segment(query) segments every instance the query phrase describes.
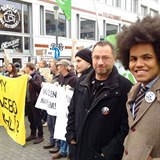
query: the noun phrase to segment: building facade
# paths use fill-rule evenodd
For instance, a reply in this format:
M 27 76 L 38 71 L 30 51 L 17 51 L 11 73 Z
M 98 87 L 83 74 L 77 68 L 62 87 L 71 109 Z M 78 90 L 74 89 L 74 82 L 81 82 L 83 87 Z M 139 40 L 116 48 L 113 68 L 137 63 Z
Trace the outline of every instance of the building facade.
M 71 9 L 72 13 L 72 17 L 70 21 L 68 21 L 60 8 L 59 7 L 58 14 L 58 20 L 56 17 L 58 12 L 54 10 L 54 6 L 58 6 L 55 0 L 0 0 L 0 65 L 4 62 L 5 58 L 8 58 L 10 62 L 19 62 L 22 67 L 25 62 L 38 60 L 45 57 L 53 57 L 57 56 L 64 57 L 70 59 L 75 53 L 79 49 L 86 47 L 90 47 L 100 40 L 104 38 L 109 35 L 118 33 L 122 29 L 127 25 L 129 25 L 137 20 L 137 18 L 142 18 L 149 14 L 153 16 L 160 13 L 160 0 L 81 0 L 81 2 L 78 0 L 72 0 L 72 5 Z M 58 46 L 58 51 L 54 49 Z M 56 28 L 57 22 L 58 24 Z

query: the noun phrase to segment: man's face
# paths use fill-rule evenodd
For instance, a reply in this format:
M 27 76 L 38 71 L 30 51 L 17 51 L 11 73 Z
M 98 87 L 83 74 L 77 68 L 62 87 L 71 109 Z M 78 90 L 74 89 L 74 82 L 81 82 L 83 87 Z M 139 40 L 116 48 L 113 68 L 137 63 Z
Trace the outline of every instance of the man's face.
M 54 62 L 51 62 L 50 65 L 50 69 L 54 74 L 56 70 L 56 66 Z
M 10 72 L 12 72 L 13 69 L 11 64 L 10 63 L 7 67 L 7 71 Z
M 146 85 L 154 79 L 159 75 L 160 75 L 160 63 L 157 58 L 154 50 L 152 44 L 144 43 L 139 43 L 141 44 L 137 44 L 131 47 L 130 52 L 130 57 L 129 66 L 130 70 L 135 77 L 138 82 L 142 82 L 145 86 Z
M 24 69 L 25 73 L 28 74 L 29 74 L 30 69 L 28 68 L 30 67 L 25 66 Z
M 65 67 L 64 66 L 60 64 L 60 65 L 57 66 L 57 68 L 58 72 L 62 74 L 63 70 L 64 72 Z
M 81 58 L 77 56 L 75 58 L 75 65 L 77 73 L 81 73 L 88 69 L 91 65 L 87 62 Z
M 45 68 L 45 65 L 43 61 L 40 61 L 39 64 L 39 68 Z
M 108 45 L 104 46 L 96 46 L 93 51 L 92 54 L 92 59 L 93 67 L 95 71 L 97 81 L 98 80 L 106 80 L 109 75 L 111 72 L 113 68 L 114 63 L 114 61 L 115 63 L 114 58 L 111 47 Z

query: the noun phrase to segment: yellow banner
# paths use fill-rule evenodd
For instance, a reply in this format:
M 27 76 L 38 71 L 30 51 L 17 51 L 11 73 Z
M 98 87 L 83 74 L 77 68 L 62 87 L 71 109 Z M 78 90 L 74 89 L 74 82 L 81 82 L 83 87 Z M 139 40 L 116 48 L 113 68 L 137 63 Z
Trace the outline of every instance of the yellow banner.
M 29 76 L 25 75 L 16 78 L 12 78 L 6 77 L 0 75 L 0 124 L 5 127 L 7 132 L 12 139 L 16 142 L 21 145 L 23 145 L 27 142 L 25 142 L 26 136 L 26 132 L 24 118 L 25 98 L 26 94 L 27 78 Z

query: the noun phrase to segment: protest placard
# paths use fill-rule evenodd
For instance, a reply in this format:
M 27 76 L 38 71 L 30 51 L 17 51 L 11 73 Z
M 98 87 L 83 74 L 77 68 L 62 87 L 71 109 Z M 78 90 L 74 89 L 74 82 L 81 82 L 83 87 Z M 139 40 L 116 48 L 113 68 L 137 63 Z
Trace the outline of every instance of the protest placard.
M 28 76 L 24 75 L 16 78 L 11 78 L 3 76 L 0 75 L 0 124 L 5 127 L 6 130 L 9 135 L 13 140 L 19 144 L 23 145 L 27 142 L 25 141 L 26 137 L 26 133 L 24 119 L 24 110 L 25 104 L 26 90 L 27 80 Z

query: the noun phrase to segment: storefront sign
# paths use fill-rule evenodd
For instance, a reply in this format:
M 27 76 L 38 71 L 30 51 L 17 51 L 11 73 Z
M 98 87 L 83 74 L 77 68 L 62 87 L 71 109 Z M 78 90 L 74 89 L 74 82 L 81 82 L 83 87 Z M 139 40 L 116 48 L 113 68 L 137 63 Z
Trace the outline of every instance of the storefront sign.
M 15 39 L 15 40 L 3 42 L 1 45 L 1 49 L 6 49 L 11 47 L 14 48 L 18 46 L 19 46 L 20 39 L 19 41 L 19 39 Z
M 2 18 L 1 16 L 0 19 L 1 24 L 7 28 L 15 28 L 19 25 L 20 21 L 20 15 L 18 11 L 13 5 L 7 4 L 0 7 L 0 13 L 2 14 Z

